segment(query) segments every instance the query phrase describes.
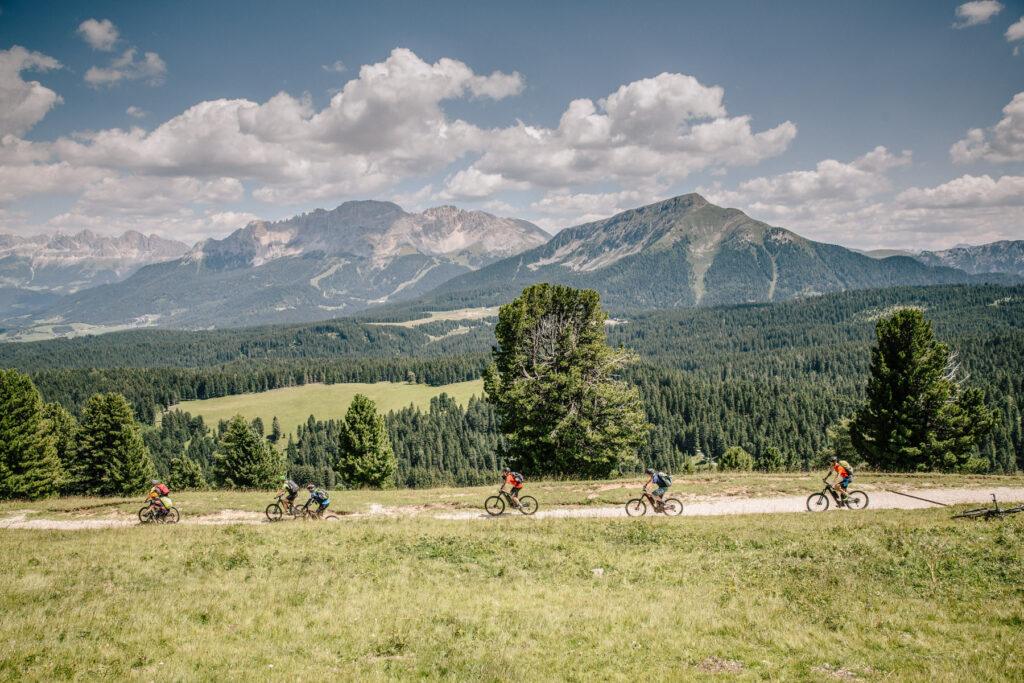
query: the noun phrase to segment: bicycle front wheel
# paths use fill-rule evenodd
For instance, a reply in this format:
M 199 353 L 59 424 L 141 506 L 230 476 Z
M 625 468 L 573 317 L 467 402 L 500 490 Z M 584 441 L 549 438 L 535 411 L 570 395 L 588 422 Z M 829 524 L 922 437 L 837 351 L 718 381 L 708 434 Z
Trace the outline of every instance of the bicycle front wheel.
M 827 497 L 823 492 L 819 492 L 808 497 L 807 502 L 807 510 L 813 512 L 819 512 L 826 511 L 829 506 L 829 501 Z
M 276 503 L 272 503 L 267 507 L 265 512 L 267 517 L 270 522 L 279 521 L 283 515 L 283 511 L 280 505 Z
M 626 504 L 626 511 L 628 516 L 635 517 L 643 516 L 646 514 L 647 506 L 643 499 L 638 498 L 629 500 Z
M 485 500 L 485 511 L 492 516 L 497 516 L 502 514 L 505 508 L 505 504 L 500 496 L 491 496 Z
M 861 510 L 867 507 L 869 502 L 868 494 L 861 490 L 849 491 L 848 497 L 844 502 L 847 507 L 852 510 Z
M 520 511 L 525 515 L 531 515 L 537 511 L 538 507 L 538 502 L 534 497 L 527 495 L 519 498 L 520 506 Z
M 331 521 L 331 522 L 340 520 L 340 517 L 337 515 L 332 513 L 328 513 L 323 516 L 324 521 Z
M 139 510 L 138 516 L 140 523 L 144 524 L 153 521 L 153 516 L 151 506 L 145 506 Z
M 677 516 L 681 514 L 683 510 L 683 504 L 679 499 L 673 498 L 666 498 L 663 502 L 662 512 L 668 516 Z

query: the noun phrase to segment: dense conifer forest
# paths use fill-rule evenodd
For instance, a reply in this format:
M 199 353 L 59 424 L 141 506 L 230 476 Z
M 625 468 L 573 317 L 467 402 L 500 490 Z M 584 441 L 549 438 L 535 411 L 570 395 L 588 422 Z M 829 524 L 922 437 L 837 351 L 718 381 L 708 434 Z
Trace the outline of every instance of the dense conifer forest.
M 635 349 L 642 361 L 622 372 L 622 378 L 638 386 L 652 427 L 640 461 L 673 472 L 718 459 L 731 446 L 740 446 L 761 462 L 767 449 L 778 448 L 787 467 L 814 467 L 827 443 L 827 429 L 853 413 L 863 400 L 875 321 L 901 307 L 918 307 L 933 324 L 937 337 L 954 348 L 971 384 L 984 390 L 987 404 L 1000 412 L 1000 422 L 980 448 L 992 472 L 1009 472 L 1024 468 L 1021 404 L 1024 400 L 1024 287 L 941 286 L 846 292 L 781 303 L 634 313 L 613 310 L 608 340 Z M 313 382 L 410 381 L 440 385 L 479 377 L 489 360 L 488 348 L 494 343 L 492 320 L 436 322 L 410 328 L 363 319 L 316 324 L 203 332 L 146 331 L 0 347 L 0 365 L 28 372 L 46 402 L 57 401 L 78 417 L 91 394 L 114 391 L 125 394 L 140 422 L 153 425 L 159 412 L 178 401 L 258 391 Z M 501 464 L 502 442 L 491 405 L 477 400 L 464 407 L 443 396 L 424 409 L 411 407 L 385 417 L 398 461 L 398 485 L 474 484 L 488 479 Z M 173 458 L 186 453 L 207 472 L 220 427 L 186 415 L 169 413 L 143 435 L 159 471 L 167 473 Z M 283 435 L 278 447 L 287 450 L 289 471 L 331 485 L 338 415 L 315 415 L 295 434 Z M 401 311 L 387 314 L 396 319 L 414 317 Z

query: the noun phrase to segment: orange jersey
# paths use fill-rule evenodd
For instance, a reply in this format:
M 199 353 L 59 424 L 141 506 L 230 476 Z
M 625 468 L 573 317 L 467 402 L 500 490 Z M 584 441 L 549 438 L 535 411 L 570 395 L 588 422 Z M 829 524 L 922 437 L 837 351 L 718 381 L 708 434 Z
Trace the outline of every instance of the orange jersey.
M 838 463 L 832 463 L 832 469 L 842 478 L 850 477 L 850 474 L 848 470 Z

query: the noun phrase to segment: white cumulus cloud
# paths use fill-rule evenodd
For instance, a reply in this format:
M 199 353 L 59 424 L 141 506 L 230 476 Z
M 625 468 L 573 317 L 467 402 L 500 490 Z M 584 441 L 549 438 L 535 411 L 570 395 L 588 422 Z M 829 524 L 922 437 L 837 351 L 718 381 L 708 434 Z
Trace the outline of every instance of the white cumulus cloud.
M 1019 20 L 1010 26 L 1005 33 L 1005 37 L 1008 42 L 1012 42 L 1024 39 L 1024 15 Z
M 992 207 L 1024 206 L 1024 176 L 1005 176 L 995 179 L 986 174 L 981 176 L 966 175 L 933 188 L 910 188 L 897 195 L 896 201 L 907 208 Z
M 522 124 L 488 132 L 480 160 L 451 179 L 448 191 L 455 196 L 461 183 L 472 176 L 498 188 L 514 183 L 550 190 L 566 190 L 594 183 L 613 182 L 630 189 L 653 184 L 669 184 L 706 167 L 753 164 L 784 151 L 796 134 L 796 126 L 788 121 L 761 133 L 752 132 L 750 116 L 728 117 L 723 102 L 723 88 L 705 86 L 689 75 L 667 73 L 626 84 L 602 100 L 578 99 L 569 104 L 555 129 Z
M 958 22 L 953 24 L 953 28 L 960 29 L 969 27 L 989 22 L 995 16 L 1005 7 L 999 2 L 995 0 L 976 0 L 964 3 L 958 6 L 955 11 Z
M 35 81 L 25 81 L 21 76 L 22 71 L 35 70 L 43 71 L 61 68 L 61 64 L 55 59 L 41 53 L 28 50 L 18 45 L 6 50 L 0 50 L 0 137 L 7 135 L 21 135 L 42 119 L 51 108 L 63 101 L 57 93 Z
M 108 18 L 101 21 L 91 18 L 79 24 L 77 31 L 88 44 L 94 49 L 102 51 L 111 51 L 119 36 L 118 30 Z
M 154 52 L 145 52 L 142 57 L 137 57 L 137 49 L 133 47 L 127 50 L 119 57 L 113 60 L 109 67 L 90 67 L 83 78 L 86 82 L 96 87 L 105 86 L 112 86 L 122 81 L 143 79 L 149 84 L 154 86 L 162 84 L 167 71 L 165 62 Z
M 969 130 L 966 137 L 953 145 L 950 150 L 950 159 L 955 163 L 965 163 L 981 159 L 992 162 L 1005 162 L 1024 161 L 1024 92 L 1019 92 L 1003 109 L 1003 118 L 994 126 L 987 130 L 977 129 Z

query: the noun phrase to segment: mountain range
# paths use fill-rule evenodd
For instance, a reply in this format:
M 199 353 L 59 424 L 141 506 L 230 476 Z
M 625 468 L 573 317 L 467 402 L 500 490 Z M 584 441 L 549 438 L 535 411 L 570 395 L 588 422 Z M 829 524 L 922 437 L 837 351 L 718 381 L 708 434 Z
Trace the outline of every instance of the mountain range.
M 351 201 L 330 211 L 318 210 L 278 222 L 254 221 L 223 239 L 201 241 L 180 258 L 143 267 L 122 282 L 92 288 L 65 296 L 37 316 L 62 324 L 117 325 L 138 321 L 169 327 L 226 327 L 260 323 L 313 321 L 342 316 L 374 305 L 421 295 L 453 277 L 546 242 L 551 236 L 530 222 L 444 206 L 410 214 L 391 202 Z M 31 325 L 33 319 L 11 322 Z
M 751 218 L 739 210 L 714 206 L 698 194 L 688 194 L 566 229 L 552 237 L 530 222 L 447 206 L 410 214 L 391 202 L 355 201 L 275 222 L 254 221 L 221 240 L 205 240 L 191 248 L 168 242 L 165 249 L 178 251 L 174 258 L 138 268 L 122 281 L 81 289 L 54 301 L 8 292 L 9 308 L 22 315 L 4 321 L 6 328 L 29 328 L 39 324 L 114 326 L 132 323 L 181 328 L 229 327 L 266 323 L 317 321 L 366 311 L 443 310 L 505 303 L 529 284 L 544 281 L 597 289 L 610 309 L 633 310 L 785 300 L 836 291 L 894 286 L 985 282 L 1016 283 L 1024 276 L 1024 242 L 1005 242 L 933 252 L 866 253 L 811 240 Z M 157 252 L 136 247 L 124 258 Z M 6 293 L 0 288 L 0 312 Z M 136 245 L 142 236 L 129 234 Z

